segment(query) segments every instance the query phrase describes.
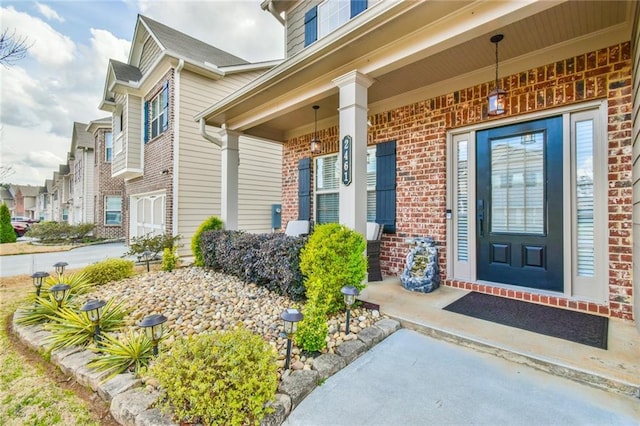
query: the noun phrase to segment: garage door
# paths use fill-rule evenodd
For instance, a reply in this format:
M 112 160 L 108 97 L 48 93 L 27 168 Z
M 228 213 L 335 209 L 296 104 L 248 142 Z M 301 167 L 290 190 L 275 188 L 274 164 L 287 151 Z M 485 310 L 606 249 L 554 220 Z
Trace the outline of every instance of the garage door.
M 148 234 L 153 235 L 160 235 L 165 233 L 165 216 L 166 194 L 156 194 L 150 195 L 133 197 L 133 201 L 135 216 L 133 219 L 135 236 L 140 237 Z

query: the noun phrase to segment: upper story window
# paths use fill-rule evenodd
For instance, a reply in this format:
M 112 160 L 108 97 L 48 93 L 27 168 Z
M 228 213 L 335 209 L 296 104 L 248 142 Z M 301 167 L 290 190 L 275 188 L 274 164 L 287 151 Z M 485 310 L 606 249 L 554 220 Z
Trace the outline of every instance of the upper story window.
M 150 102 L 146 102 L 145 107 L 145 143 L 161 134 L 168 129 L 169 99 L 169 84 L 167 80 L 164 84 L 162 89 Z
M 106 132 L 105 135 L 105 162 L 111 162 L 112 158 L 113 150 L 113 136 L 112 132 Z
M 367 7 L 367 0 L 326 0 L 306 12 L 304 21 L 305 29 L 305 46 L 307 46 L 315 41 L 324 37 L 332 32 L 366 9 Z

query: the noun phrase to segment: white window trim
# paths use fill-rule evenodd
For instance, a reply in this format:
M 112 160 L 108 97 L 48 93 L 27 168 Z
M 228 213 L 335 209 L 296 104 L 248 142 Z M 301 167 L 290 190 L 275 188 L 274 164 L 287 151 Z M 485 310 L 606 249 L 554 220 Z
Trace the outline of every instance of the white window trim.
M 460 280 L 472 283 L 481 283 L 521 291 L 558 296 L 560 293 L 499 283 L 478 281 L 476 273 L 476 193 L 475 189 L 476 163 L 476 132 L 482 130 L 555 116 L 563 115 L 563 153 L 564 163 L 572 166 L 563 168 L 563 187 L 568 189 L 563 194 L 563 227 L 565 234 L 563 240 L 564 292 L 559 295 L 569 298 L 605 304 L 608 300 L 608 255 L 609 251 L 607 234 L 608 226 L 608 191 L 607 100 L 598 100 L 520 116 L 491 121 L 453 130 L 447 133 L 447 198 L 446 209 L 454 214 L 446 220 L 447 246 L 447 279 Z M 576 191 L 571 178 L 575 172 L 574 168 L 573 135 L 571 131 L 572 117 L 591 111 L 593 115 L 596 135 L 599 139 L 594 148 L 594 214 L 595 232 L 594 239 L 604 243 L 595 245 L 595 276 L 587 279 L 575 277 L 573 252 L 575 233 L 573 226 L 573 218 L 575 211 L 572 200 Z M 456 242 L 457 219 L 456 214 L 456 143 L 464 139 L 468 141 L 467 153 L 468 171 L 468 240 L 469 254 L 467 263 L 457 261 Z
M 338 183 L 335 189 L 317 189 L 318 177 L 318 170 L 317 163 L 319 159 L 323 159 L 327 158 L 336 157 L 336 167 L 339 163 L 338 158 L 340 153 L 333 153 L 315 157 L 313 167 L 313 184 L 314 202 L 313 217 L 315 222 L 319 223 L 317 218 L 318 216 L 318 196 L 328 194 L 339 194 L 339 190 L 340 184 L 339 179 L 339 172 L 337 177 Z M 339 211 L 339 198 L 338 200 L 338 213 Z
M 162 95 L 164 92 L 164 85 L 159 92 L 153 97 L 149 103 L 149 127 L 150 125 L 149 134 L 149 141 L 150 141 L 162 135 L 166 130 L 162 129 L 163 116 L 168 121 L 168 105 L 166 108 L 162 106 Z M 158 115 L 154 118 L 154 103 L 157 103 L 158 107 Z M 154 120 L 156 121 L 157 133 L 156 135 L 153 134 L 154 130 Z M 169 95 L 167 92 L 167 98 Z
M 123 197 L 120 195 L 105 195 L 104 198 L 103 202 L 104 208 L 104 215 L 103 222 L 104 226 L 122 226 L 123 201 Z M 120 200 L 120 208 L 119 212 L 121 215 L 121 220 L 119 224 L 111 224 L 107 223 L 107 213 L 109 212 L 113 212 L 116 210 L 111 210 L 107 209 L 107 199 L 110 198 L 119 198 Z
M 113 157 L 115 153 L 114 146 L 114 137 L 113 132 L 105 132 L 104 135 L 105 146 L 104 155 L 104 161 L 108 163 L 110 163 L 113 161 Z M 111 158 L 107 158 L 108 156 L 108 142 L 107 144 L 108 139 L 107 135 L 111 135 Z
M 351 18 L 351 0 L 326 0 L 318 5 L 317 14 L 317 36 L 318 40 L 323 38 L 332 33 L 339 28 L 348 22 Z M 326 32 L 322 30 L 322 24 L 329 18 L 326 14 L 325 7 L 331 7 L 328 5 L 332 3 L 341 4 L 346 5 L 346 9 L 347 17 L 343 22 L 339 22 L 335 27 L 329 28 Z

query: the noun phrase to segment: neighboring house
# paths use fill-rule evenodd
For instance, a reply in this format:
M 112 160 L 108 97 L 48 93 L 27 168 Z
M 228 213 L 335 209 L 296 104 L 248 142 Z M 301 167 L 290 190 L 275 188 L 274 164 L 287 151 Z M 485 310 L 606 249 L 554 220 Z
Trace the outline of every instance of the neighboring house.
M 52 220 L 58 222 L 69 222 L 69 217 L 71 202 L 72 182 L 70 174 L 70 168 L 68 164 L 59 164 L 59 170 L 53 173 L 52 200 Z
M 12 216 L 15 216 L 15 200 L 9 186 L 0 185 L 0 204 L 6 204 Z
M 91 121 L 85 130 L 91 134 L 94 141 L 95 153 L 93 190 L 94 204 L 95 236 L 102 238 L 123 238 L 125 235 L 123 215 L 124 177 L 112 177 L 113 142 L 112 117 L 108 117 Z
M 42 186 L 38 197 L 39 215 L 38 219 L 42 221 L 49 221 L 53 220 L 53 205 L 52 198 L 53 180 L 46 178 L 44 186 Z
M 12 212 L 12 216 L 24 216 L 33 219 L 39 219 L 38 203 L 38 199 L 41 187 L 28 185 L 11 185 L 11 189 L 15 200 L 14 212 Z
M 640 315 L 640 290 L 632 277 L 633 259 L 640 260 L 640 252 L 633 250 L 632 229 L 640 238 L 640 225 L 632 225 L 633 199 L 640 199 L 640 184 L 631 167 L 640 150 L 632 151 L 632 142 L 638 139 L 638 126 L 632 126 L 640 102 L 633 94 L 638 93 L 639 5 L 634 1 L 541 2 L 319 1 L 264 0 L 261 5 L 285 25 L 287 59 L 223 100 L 215 100 L 194 119 L 249 136 L 265 137 L 283 143 L 283 223 L 296 218 L 342 223 L 364 234 L 368 219 L 385 225 L 380 261 L 386 275 L 400 276 L 410 247 L 406 238 L 432 236 L 438 244 L 440 269 L 444 285 L 629 320 Z M 505 113 L 490 117 L 487 96 L 496 86 L 507 92 Z M 309 152 L 314 133 L 314 105 L 318 105 L 318 137 L 322 144 L 322 153 Z M 505 36 L 499 44 L 489 41 L 497 33 Z
M 94 142 L 93 135 L 86 130 L 87 124 L 76 122 L 74 121 L 68 163 L 71 174 L 69 177 L 71 184 L 69 198 L 69 223 L 73 224 L 88 223 L 94 223 Z
M 190 255 L 190 238 L 203 220 L 212 215 L 222 216 L 227 228 L 259 232 L 271 231 L 271 205 L 280 202 L 281 184 L 281 145 L 239 137 L 234 132 L 226 132 L 220 136 L 210 134 L 216 129 L 201 127 L 192 117 L 213 102 L 231 94 L 272 67 L 274 62 L 253 64 L 177 31 L 143 16 L 138 16 L 127 64 L 110 59 L 100 109 L 111 112 L 113 133 L 112 176 L 124 179 L 124 196 L 122 204 L 122 220 L 127 224 L 125 232 L 128 239 L 145 235 L 165 233 L 182 236 L 180 254 Z M 237 199 L 228 205 L 221 203 L 222 182 L 235 181 L 241 189 Z M 225 173 L 240 161 L 240 173 L 233 176 Z M 211 142 L 203 143 L 203 136 Z

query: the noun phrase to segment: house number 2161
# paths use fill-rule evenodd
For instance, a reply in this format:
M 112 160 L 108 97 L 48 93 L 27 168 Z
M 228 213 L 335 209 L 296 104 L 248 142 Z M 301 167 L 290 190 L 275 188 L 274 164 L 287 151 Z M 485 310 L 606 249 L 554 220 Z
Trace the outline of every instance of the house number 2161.
M 352 137 L 348 135 L 343 138 L 342 143 L 341 161 L 342 169 L 342 181 L 345 186 L 349 186 L 352 180 Z

